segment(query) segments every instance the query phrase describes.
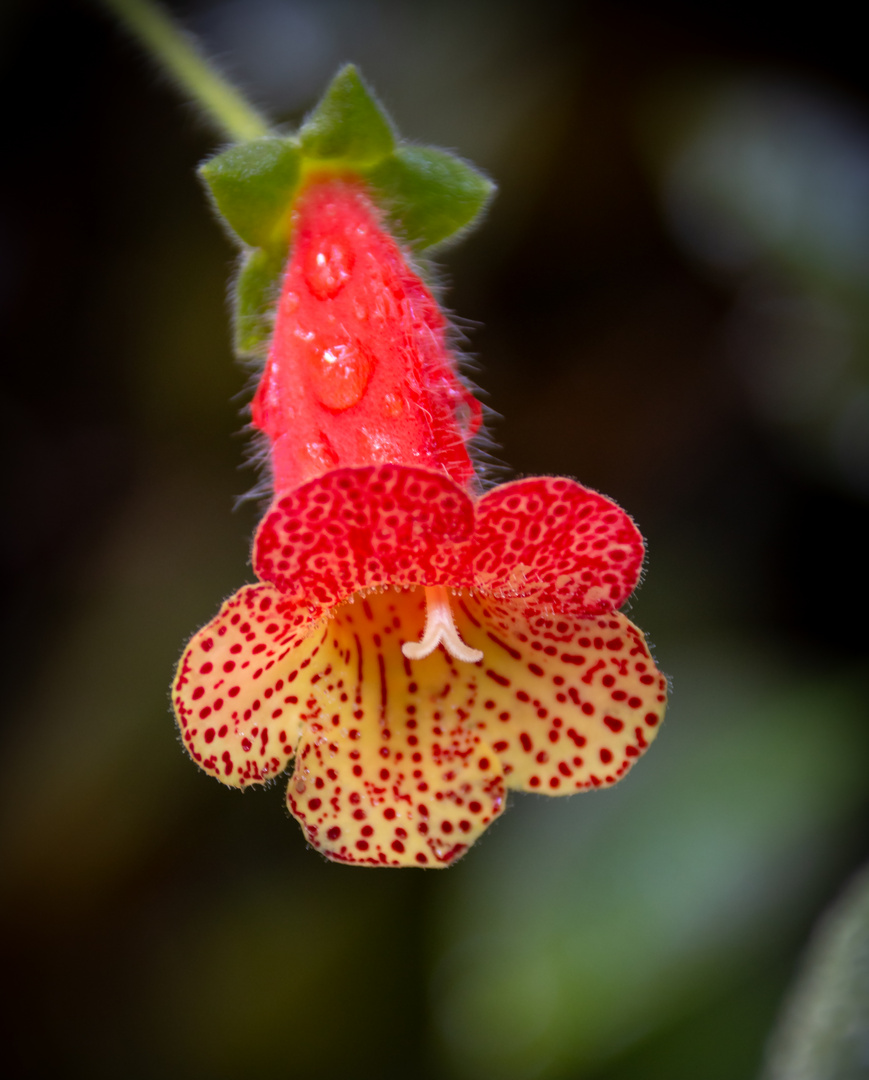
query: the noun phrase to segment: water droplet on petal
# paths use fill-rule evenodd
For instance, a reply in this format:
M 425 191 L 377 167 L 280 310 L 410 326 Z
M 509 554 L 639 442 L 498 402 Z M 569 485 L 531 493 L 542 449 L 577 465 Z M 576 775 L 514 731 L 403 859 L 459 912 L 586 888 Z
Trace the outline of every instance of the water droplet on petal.
M 390 418 L 396 418 L 404 411 L 405 403 L 401 396 L 392 392 L 388 392 L 384 395 L 383 402 L 383 407 L 384 415 Z
M 383 463 L 398 460 L 402 451 L 400 442 L 385 431 L 371 430 L 362 425 L 357 432 L 357 445 L 361 456 L 366 460 Z
M 307 471 L 314 475 L 334 469 L 339 463 L 339 459 L 328 438 L 323 432 L 319 432 L 317 437 L 309 440 L 299 452 L 305 455 Z
M 325 407 L 337 411 L 342 411 L 356 404 L 362 397 L 367 387 L 372 373 L 373 363 L 368 351 L 358 341 L 340 343 L 312 349 L 308 356 L 308 369 L 314 395 Z
M 314 296 L 322 300 L 334 298 L 341 290 L 350 277 L 355 259 L 353 252 L 342 239 L 330 239 L 314 245 L 305 254 L 303 270 L 304 278 Z

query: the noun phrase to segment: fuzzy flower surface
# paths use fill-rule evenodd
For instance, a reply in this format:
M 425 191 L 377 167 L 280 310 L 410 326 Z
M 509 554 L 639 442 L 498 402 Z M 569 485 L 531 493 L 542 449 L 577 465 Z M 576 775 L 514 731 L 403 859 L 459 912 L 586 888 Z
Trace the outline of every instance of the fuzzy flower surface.
M 298 149 L 286 142 L 227 152 L 213 171 L 215 195 L 246 242 L 266 244 L 273 233 L 247 218 L 246 178 L 266 161 L 265 208 L 290 236 L 262 373 L 252 404 L 252 422 L 264 443 L 275 496 L 255 535 L 252 560 L 257 582 L 243 586 L 191 640 L 179 664 L 171 696 L 182 739 L 195 763 L 225 784 L 241 788 L 272 781 L 291 767 L 286 802 L 312 846 L 334 861 L 359 865 L 443 867 L 458 859 L 504 809 L 508 789 L 560 795 L 616 784 L 647 749 L 663 718 L 667 688 L 640 630 L 619 611 L 637 585 L 646 549 L 631 518 L 611 500 L 567 478 L 543 477 L 508 482 L 481 495 L 467 443 L 480 425 L 481 407 L 459 378 L 444 316 L 405 248 L 393 237 L 371 192 L 388 184 L 405 197 L 406 217 L 429 240 L 463 224 L 489 191 L 470 169 L 439 152 L 390 150 L 391 129 L 376 124 L 354 69 L 344 69 L 329 92 L 341 108 L 317 112 L 300 134 L 300 145 L 327 158 L 346 136 L 346 118 L 363 116 L 374 134 L 356 155 L 392 154 L 373 166 L 296 168 L 290 215 L 274 211 L 273 177 Z M 238 287 L 237 333 L 254 341 L 263 267 L 272 267 L 272 253 L 265 247 L 248 252 Z M 412 216 L 421 192 L 429 217 Z
M 185 743 L 196 761 L 223 782 L 240 787 L 276 776 L 295 758 L 286 799 L 312 845 L 336 861 L 382 865 L 445 865 L 461 855 L 503 809 L 507 788 L 562 795 L 617 782 L 649 745 L 663 714 L 666 686 L 637 627 L 616 610 L 634 588 L 643 557 L 643 542 L 629 517 L 610 500 L 562 478 L 528 479 L 502 485 L 475 501 L 454 480 L 409 466 L 378 465 L 333 470 L 277 500 L 259 527 L 253 557 L 260 583 L 242 588 L 192 641 L 179 669 L 174 700 Z
M 475 477 L 466 441 L 480 428 L 481 405 L 459 380 L 447 342 L 447 322 L 436 301 L 389 232 L 363 186 L 355 178 L 324 176 L 312 180 L 298 198 L 293 221 L 293 248 L 282 282 L 270 352 L 252 404 L 252 424 L 268 439 L 268 460 L 275 492 L 290 490 L 313 476 L 340 466 L 387 462 L 431 467 L 468 486 Z

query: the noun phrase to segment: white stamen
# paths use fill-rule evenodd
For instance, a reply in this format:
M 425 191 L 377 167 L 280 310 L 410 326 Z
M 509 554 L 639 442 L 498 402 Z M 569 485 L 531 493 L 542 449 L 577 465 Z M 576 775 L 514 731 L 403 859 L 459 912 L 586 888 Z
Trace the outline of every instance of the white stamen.
M 426 605 L 426 621 L 422 639 L 418 642 L 407 642 L 402 645 L 402 652 L 408 659 L 416 660 L 429 656 L 441 642 L 448 652 L 456 659 L 470 663 L 476 663 L 483 659 L 483 651 L 471 648 L 463 642 L 455 625 L 446 588 L 442 586 L 425 587 Z

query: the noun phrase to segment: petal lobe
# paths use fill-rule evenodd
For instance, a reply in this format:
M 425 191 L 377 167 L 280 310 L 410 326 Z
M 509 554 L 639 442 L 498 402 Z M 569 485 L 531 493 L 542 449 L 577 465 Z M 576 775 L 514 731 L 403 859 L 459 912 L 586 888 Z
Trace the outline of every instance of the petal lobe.
M 465 547 L 473 529 L 473 505 L 467 494 L 445 475 L 395 464 L 333 470 L 275 501 L 258 529 L 254 545 L 254 565 L 259 577 L 271 582 L 287 596 L 313 605 L 317 610 L 335 607 L 354 593 L 387 585 L 404 586 L 460 582 Z
M 566 478 L 541 477 L 504 484 L 487 493 L 477 504 L 477 519 L 472 560 L 475 583 L 496 595 L 534 597 L 538 604 L 586 616 L 615 610 L 625 602 L 637 583 L 645 552 L 642 537 L 630 517 L 612 501 Z
M 178 666 L 172 697 L 183 741 L 195 762 L 227 785 L 240 787 L 266 781 L 286 769 L 300 734 L 299 687 L 306 680 L 297 678 L 310 664 L 319 644 L 309 631 L 307 613 L 287 601 L 270 585 L 245 586 L 225 603 L 216 617 L 193 637 Z
M 472 720 L 491 744 L 502 765 L 508 788 L 559 795 L 616 783 L 648 747 L 656 734 L 666 706 L 667 682 L 655 666 L 641 631 L 619 613 L 593 618 L 551 615 L 532 608 L 518 613 L 514 604 L 469 598 L 462 603 L 466 619 L 459 627 L 466 640 L 486 650 L 478 704 Z
M 505 791 L 497 756 L 479 732 L 466 723 L 476 702 L 479 669 L 456 661 L 440 647 L 423 660 L 411 661 L 402 655 L 399 645 L 422 632 L 425 605 L 421 589 L 403 593 L 390 591 L 338 609 L 329 625 L 324 650 L 330 674 L 318 684 L 316 699 L 312 697 L 287 794 L 289 809 L 302 825 L 310 843 L 333 861 L 365 865 L 443 867 L 459 858 L 503 808 Z

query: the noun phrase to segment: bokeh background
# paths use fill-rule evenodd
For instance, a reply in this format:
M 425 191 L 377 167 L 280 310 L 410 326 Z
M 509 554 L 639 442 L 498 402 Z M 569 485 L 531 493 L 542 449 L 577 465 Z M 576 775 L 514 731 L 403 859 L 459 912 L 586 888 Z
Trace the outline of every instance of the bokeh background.
M 251 573 L 247 555 L 257 504 L 237 501 L 257 480 L 243 465 L 247 376 L 230 357 L 226 294 L 235 254 L 208 210 L 193 169 L 218 144 L 210 131 L 96 5 L 7 0 L 0 10 L 0 77 L 5 110 L 0 229 L 4 437 L 4 705 L 0 752 L 4 1060 L 14 1076 L 405 1078 L 428 1080 L 745 1080 L 760 1074 L 768 1039 L 815 923 L 866 857 L 869 743 L 865 622 L 869 468 L 869 115 L 864 47 L 837 3 L 804 10 L 764 4 L 389 2 L 385 0 L 201 0 L 170 5 L 233 77 L 278 120 L 295 125 L 342 61 L 355 60 L 409 138 L 454 148 L 495 177 L 501 190 L 483 226 L 439 259 L 476 379 L 485 389 L 500 478 L 543 472 L 571 475 L 619 500 L 639 521 L 650 545 L 647 579 L 630 607 L 674 683 L 670 715 L 653 750 L 616 789 L 560 800 L 523 795 L 458 866 L 446 872 L 357 870 L 325 863 L 286 816 L 280 787 L 235 794 L 194 768 L 177 742 L 166 689 L 184 642 Z

